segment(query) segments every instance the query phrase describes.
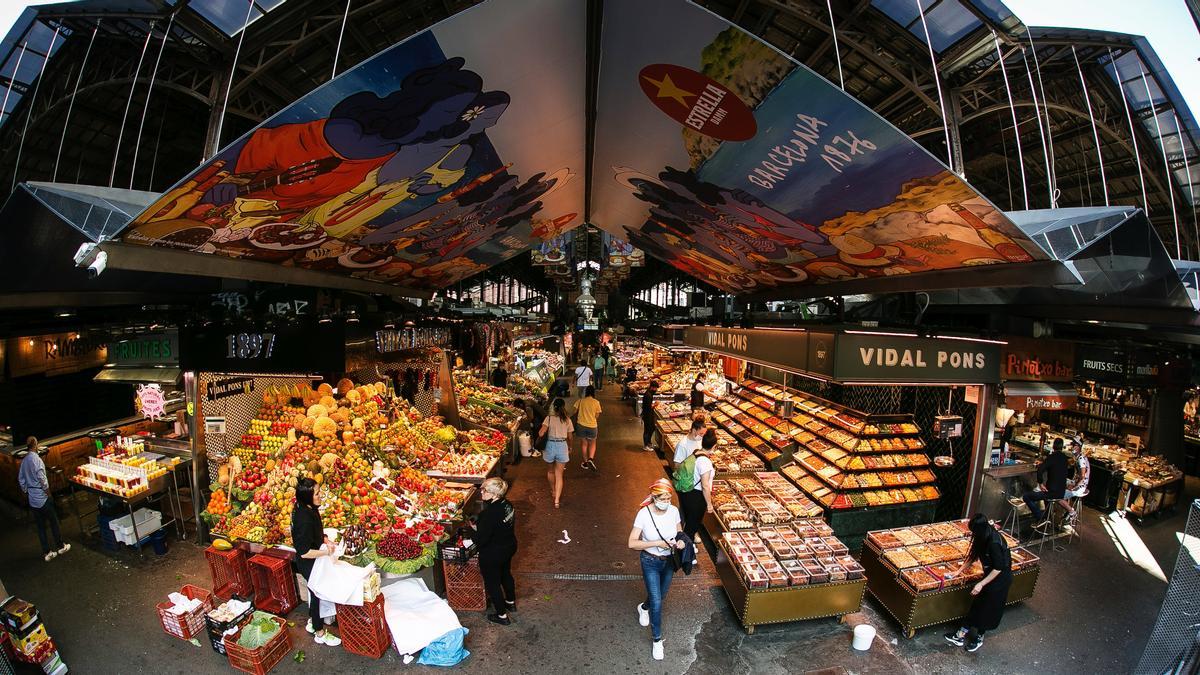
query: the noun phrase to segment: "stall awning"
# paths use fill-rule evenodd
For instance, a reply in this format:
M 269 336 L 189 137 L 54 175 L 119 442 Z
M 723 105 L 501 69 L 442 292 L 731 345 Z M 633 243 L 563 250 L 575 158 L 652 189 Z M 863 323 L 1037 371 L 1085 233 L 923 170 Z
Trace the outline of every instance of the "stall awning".
M 114 367 L 101 370 L 93 379 L 97 382 L 108 382 L 141 384 L 156 383 L 166 385 L 174 385 L 179 382 L 181 373 L 180 369 L 175 367 L 158 368 L 154 367 L 142 368 L 132 367 Z
M 1005 395 L 1004 406 L 1016 410 L 1036 410 L 1040 409 L 1055 410 L 1063 410 L 1072 408 L 1077 398 L 1077 390 L 1071 385 L 1066 383 L 1056 384 L 1037 382 L 1007 382 L 1004 386 Z

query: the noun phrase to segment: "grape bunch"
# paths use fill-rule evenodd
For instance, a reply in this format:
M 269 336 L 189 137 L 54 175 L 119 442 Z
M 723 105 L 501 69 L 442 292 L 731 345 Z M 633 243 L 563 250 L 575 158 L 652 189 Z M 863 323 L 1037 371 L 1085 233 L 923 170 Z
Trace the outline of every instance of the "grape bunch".
M 377 544 L 376 551 L 378 555 L 396 560 L 409 560 L 421 556 L 423 552 L 421 545 L 403 533 L 392 531 Z
M 367 546 L 367 533 L 366 528 L 362 525 L 356 524 L 350 526 L 342 533 L 341 542 L 345 545 L 347 554 L 352 556 L 357 555 Z

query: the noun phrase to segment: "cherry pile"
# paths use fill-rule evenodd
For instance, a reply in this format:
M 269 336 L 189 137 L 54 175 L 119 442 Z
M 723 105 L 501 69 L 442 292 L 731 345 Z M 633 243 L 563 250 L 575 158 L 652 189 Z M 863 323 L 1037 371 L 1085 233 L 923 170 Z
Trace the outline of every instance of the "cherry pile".
M 419 557 L 423 554 L 423 547 L 408 536 L 400 532 L 392 531 L 377 544 L 376 549 L 378 555 L 396 560 L 407 560 Z

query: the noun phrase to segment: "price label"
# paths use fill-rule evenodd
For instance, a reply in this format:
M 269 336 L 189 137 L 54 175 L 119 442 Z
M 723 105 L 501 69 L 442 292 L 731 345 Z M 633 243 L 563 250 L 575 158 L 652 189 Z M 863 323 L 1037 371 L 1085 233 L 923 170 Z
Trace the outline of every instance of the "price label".
M 269 359 L 272 355 L 275 339 L 275 333 L 239 333 L 227 335 L 226 340 L 227 350 L 226 354 L 227 358 L 246 359 Z

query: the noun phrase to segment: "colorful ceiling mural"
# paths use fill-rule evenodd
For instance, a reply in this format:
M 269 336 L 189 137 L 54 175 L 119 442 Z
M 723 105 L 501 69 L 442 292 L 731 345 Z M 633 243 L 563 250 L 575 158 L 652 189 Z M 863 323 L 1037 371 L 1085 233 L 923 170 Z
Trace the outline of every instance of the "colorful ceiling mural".
M 605 2 L 592 176 L 585 176 L 585 2 L 490 0 L 398 44 L 315 90 L 228 147 L 160 198 L 122 233 L 122 241 L 324 271 L 419 289 L 440 289 L 532 248 L 532 262 L 565 279 L 575 277 L 569 230 L 583 223 L 584 184 L 591 184 L 591 221 L 606 232 L 604 263 L 623 274 L 651 255 L 730 293 L 763 293 L 819 283 L 1028 262 L 1047 258 L 1004 214 L 903 133 L 830 83 L 738 28 L 686 0 L 609 0 Z
M 584 4 L 551 0 L 487 3 L 457 15 L 377 55 L 307 95 L 219 153 L 135 219 L 123 233 L 122 241 L 299 267 L 423 289 L 443 288 L 545 241 L 554 241 L 582 222 L 585 123 L 584 102 L 578 83 L 584 79 Z
M 991 204 L 906 135 L 824 79 L 708 11 L 681 0 L 611 0 L 605 4 L 604 57 L 599 86 L 592 220 L 601 228 L 715 286 L 734 293 L 771 291 L 789 286 L 1046 259 L 1044 253 Z

